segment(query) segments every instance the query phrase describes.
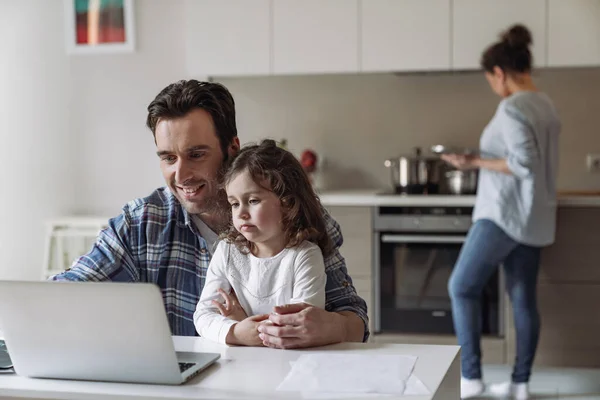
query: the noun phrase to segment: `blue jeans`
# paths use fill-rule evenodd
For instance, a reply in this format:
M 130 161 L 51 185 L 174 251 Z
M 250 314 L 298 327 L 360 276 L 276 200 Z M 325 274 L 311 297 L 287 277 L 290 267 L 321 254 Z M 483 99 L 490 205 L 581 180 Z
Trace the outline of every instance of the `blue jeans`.
M 504 265 L 506 288 L 513 307 L 516 336 L 516 358 L 511 380 L 516 383 L 528 382 L 538 343 L 540 328 L 540 319 L 537 307 L 536 290 L 541 248 L 524 245 L 513 240 L 500 228 L 490 220 L 478 220 L 472 226 L 463 245 L 448 284 L 448 288 L 451 299 L 454 325 L 461 351 L 462 376 L 469 379 L 481 379 L 481 298 L 484 287 L 499 265 Z

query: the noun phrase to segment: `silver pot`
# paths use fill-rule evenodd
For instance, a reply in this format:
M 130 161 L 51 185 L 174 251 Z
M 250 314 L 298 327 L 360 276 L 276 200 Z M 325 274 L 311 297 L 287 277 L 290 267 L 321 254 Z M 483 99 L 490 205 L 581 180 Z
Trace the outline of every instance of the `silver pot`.
M 423 156 L 420 148 L 416 147 L 414 151 L 414 155 L 401 156 L 385 160 L 384 165 L 390 169 L 391 181 L 396 193 L 419 194 L 435 194 L 439 193 L 440 186 L 441 172 L 443 164 L 438 157 L 431 157 Z
M 475 194 L 477 189 L 478 177 L 478 170 L 453 170 L 445 172 L 446 180 L 446 186 L 448 191 L 452 194 L 460 195 L 463 194 Z

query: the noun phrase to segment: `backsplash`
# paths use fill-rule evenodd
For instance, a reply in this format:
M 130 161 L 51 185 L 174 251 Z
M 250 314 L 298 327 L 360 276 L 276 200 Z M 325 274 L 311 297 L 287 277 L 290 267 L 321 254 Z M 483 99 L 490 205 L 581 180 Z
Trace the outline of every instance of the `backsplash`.
M 226 85 L 232 92 L 236 100 L 240 141 L 245 143 L 267 137 L 278 139 L 286 138 L 291 151 L 298 155 L 306 148 L 314 149 L 324 161 L 318 183 L 326 189 L 367 188 L 384 188 L 389 186 L 389 173 L 382 163 L 386 158 L 410 152 L 417 146 L 427 149 L 434 144 L 477 147 L 481 132 L 493 114 L 499 100 L 490 90 L 481 72 L 464 73 L 374 74 L 362 75 L 337 75 L 215 79 Z M 563 125 L 560 147 L 559 189 L 586 190 L 600 189 L 600 175 L 588 173 L 585 168 L 585 153 L 600 152 L 600 130 L 596 114 L 600 107 L 600 69 L 539 70 L 535 74 L 539 87 L 552 97 L 561 116 Z

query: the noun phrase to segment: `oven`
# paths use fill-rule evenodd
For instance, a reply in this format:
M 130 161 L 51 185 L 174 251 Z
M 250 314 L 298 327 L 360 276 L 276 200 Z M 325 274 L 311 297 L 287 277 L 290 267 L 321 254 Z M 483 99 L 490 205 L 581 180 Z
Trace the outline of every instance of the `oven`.
M 451 301 L 447 289 L 449 279 L 471 224 L 472 207 L 412 207 L 377 207 L 374 213 L 374 289 L 374 325 L 376 333 L 417 334 L 455 334 L 452 319 Z M 484 289 L 482 296 L 482 334 L 486 336 L 499 337 L 503 336 L 503 305 L 504 282 L 502 271 L 499 267 Z

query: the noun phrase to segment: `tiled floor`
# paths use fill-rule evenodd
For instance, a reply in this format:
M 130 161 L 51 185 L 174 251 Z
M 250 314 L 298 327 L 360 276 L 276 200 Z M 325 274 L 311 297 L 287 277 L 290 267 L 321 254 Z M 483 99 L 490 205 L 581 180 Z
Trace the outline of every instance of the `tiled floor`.
M 538 368 L 533 371 L 530 383 L 530 387 L 533 399 L 593 400 L 600 400 L 600 369 L 578 369 L 556 368 Z M 511 370 L 510 366 L 490 365 L 485 365 L 483 371 L 485 384 L 505 381 L 509 379 Z M 490 396 L 484 396 L 479 399 L 490 399 Z

